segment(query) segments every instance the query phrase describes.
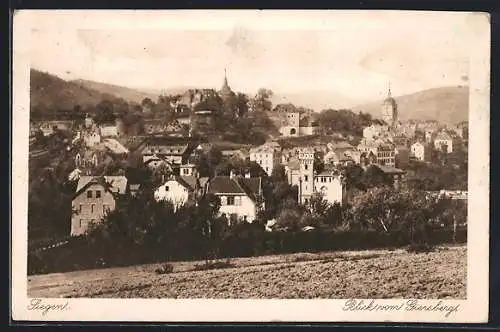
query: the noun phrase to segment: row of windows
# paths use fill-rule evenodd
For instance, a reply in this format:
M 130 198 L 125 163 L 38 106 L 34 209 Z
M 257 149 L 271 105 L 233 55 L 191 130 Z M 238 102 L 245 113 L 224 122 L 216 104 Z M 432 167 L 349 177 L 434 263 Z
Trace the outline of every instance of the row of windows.
M 332 178 L 330 177 L 317 177 L 316 180 L 316 182 L 326 183 L 327 182 L 332 182 Z
M 105 204 L 103 204 L 102 208 L 102 212 L 105 213 L 109 211 L 110 211 L 110 209 L 109 205 Z M 90 207 L 90 213 L 94 213 L 97 212 L 96 204 L 91 204 Z M 82 213 L 83 210 L 85 205 L 84 204 L 80 204 L 79 207 L 79 213 Z
M 221 205 L 226 205 L 231 206 L 235 205 L 236 206 L 240 206 L 242 202 L 242 200 L 241 196 L 221 196 Z

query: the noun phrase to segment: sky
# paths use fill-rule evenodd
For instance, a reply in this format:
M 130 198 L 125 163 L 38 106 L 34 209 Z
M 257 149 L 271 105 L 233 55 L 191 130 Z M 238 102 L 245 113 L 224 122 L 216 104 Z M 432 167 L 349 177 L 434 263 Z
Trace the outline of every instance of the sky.
M 33 13 L 30 19 L 31 35 L 30 60 L 33 68 L 49 72 L 65 79 L 85 79 L 137 88 L 161 90 L 183 86 L 221 88 L 225 68 L 231 89 L 253 94 L 262 86 L 277 92 L 290 93 L 310 91 L 332 92 L 356 100 L 376 100 L 386 95 L 389 83 L 394 95 L 401 95 L 434 87 L 467 84 L 469 73 L 469 58 L 470 46 L 468 30 L 469 17 L 468 13 L 373 11 L 219 11 L 106 11 L 57 11 Z

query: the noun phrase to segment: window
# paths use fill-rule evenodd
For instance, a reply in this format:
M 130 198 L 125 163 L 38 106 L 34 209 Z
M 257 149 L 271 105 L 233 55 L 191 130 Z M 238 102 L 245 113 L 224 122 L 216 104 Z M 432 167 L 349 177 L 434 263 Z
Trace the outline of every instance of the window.
M 241 206 L 241 198 L 242 197 L 238 196 L 234 198 L 235 205 L 239 206 L 240 204 Z
M 222 196 L 220 197 L 221 201 L 221 205 L 226 205 L 227 203 L 226 197 L 224 196 Z
M 304 164 L 304 169 L 307 170 L 308 170 L 308 164 Z
M 96 198 L 100 198 L 101 196 L 101 192 L 102 191 L 98 190 L 96 192 Z
M 95 209 L 95 204 L 91 204 L 91 213 L 94 213 Z
M 79 213 L 82 213 L 83 209 L 83 204 L 80 204 L 79 207 Z
M 104 214 L 110 211 L 109 205 L 105 204 L 103 204 L 103 214 Z
M 165 186 L 165 191 L 169 191 L 169 186 Z
M 304 177 L 304 181 L 307 182 L 308 180 L 308 175 L 305 175 Z
M 305 204 L 308 204 L 308 198 L 305 198 L 304 201 Z
M 79 221 L 79 228 L 82 228 L 83 221 L 81 218 Z
M 265 167 L 266 172 L 268 172 L 269 171 L 269 167 Z
M 90 191 L 87 191 L 87 198 L 92 198 L 92 191 L 88 190 Z
M 189 173 L 189 169 L 188 168 L 184 168 L 183 170 L 183 174 L 188 175 Z
M 228 196 L 227 199 L 227 205 L 235 205 L 235 197 L 233 196 Z

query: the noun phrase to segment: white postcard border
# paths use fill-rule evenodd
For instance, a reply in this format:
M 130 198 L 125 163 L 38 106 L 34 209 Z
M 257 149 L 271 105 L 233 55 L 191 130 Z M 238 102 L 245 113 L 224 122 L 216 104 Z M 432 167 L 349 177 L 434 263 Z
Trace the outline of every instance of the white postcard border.
M 36 15 L 45 15 L 40 11 L 28 10 L 14 13 L 13 68 L 12 206 L 13 210 L 12 229 L 12 319 L 17 320 L 58 321 L 111 321 L 210 322 L 280 322 L 424 322 L 473 323 L 486 322 L 488 317 L 489 227 L 489 195 L 490 33 L 489 16 L 485 13 L 469 13 L 470 25 L 471 55 L 470 59 L 469 156 L 468 235 L 467 300 L 442 300 L 443 305 L 452 306 L 459 305 L 458 311 L 448 316 L 439 311 L 417 311 L 395 310 L 387 312 L 377 311 L 343 311 L 346 300 L 225 300 L 117 299 L 42 299 L 48 304 L 67 306 L 62 310 L 51 310 L 45 314 L 39 310 L 27 310 L 33 300 L 27 297 L 27 199 L 29 104 L 29 76 L 30 60 L 27 55 L 31 28 L 36 27 Z M 60 18 L 51 23 L 63 27 L 64 23 L 77 17 L 82 28 L 119 28 L 208 29 L 224 28 L 235 24 L 253 26 L 252 21 L 258 17 L 260 23 L 257 28 L 262 29 L 323 29 L 327 27 L 329 11 L 233 11 L 183 11 L 165 12 L 166 19 L 159 20 L 147 15 L 152 11 L 142 11 L 137 19 L 134 12 L 112 11 L 59 11 Z M 387 300 L 376 300 L 378 304 L 401 304 L 409 299 L 391 299 Z M 440 300 L 419 300 L 420 304 L 435 306 Z M 348 20 L 357 11 L 343 11 L 344 19 Z M 440 15 L 429 11 L 428 15 Z

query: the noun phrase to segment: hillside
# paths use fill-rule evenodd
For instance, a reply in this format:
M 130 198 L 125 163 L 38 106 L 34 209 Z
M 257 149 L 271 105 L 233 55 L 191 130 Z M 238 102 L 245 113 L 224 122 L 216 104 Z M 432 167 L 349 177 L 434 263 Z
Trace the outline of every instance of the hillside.
M 230 298 L 291 299 L 334 298 L 338 299 L 361 298 L 446 298 L 461 299 L 466 297 L 466 247 L 459 246 L 442 248 L 427 254 L 408 253 L 403 250 L 380 250 L 304 253 L 238 258 L 231 259 L 232 266 L 228 268 L 200 271 L 195 271 L 195 266 L 204 263 L 199 261 L 172 262 L 173 270 L 170 274 L 158 274 L 154 272 L 163 264 L 154 264 L 42 275 L 31 275 L 28 279 L 28 295 L 32 297 L 143 298 Z
M 147 97 L 151 98 L 154 101 L 156 101 L 159 94 L 152 93 L 126 87 L 104 83 L 80 79 L 69 82 L 74 83 L 84 88 L 94 90 L 121 98 L 129 102 L 141 103 L 142 100 Z
M 332 108 L 337 109 L 348 108 L 354 104 L 356 104 L 356 101 L 348 97 L 341 94 L 330 91 L 323 91 L 309 90 L 311 91 L 294 92 L 290 93 L 274 92 L 272 99 L 273 105 L 291 103 L 298 107 L 300 106 L 312 109 L 318 112 L 324 109 Z
M 435 88 L 418 92 L 412 94 L 394 97 L 398 105 L 399 117 L 402 121 L 411 119 L 418 120 L 436 120 L 443 123 L 455 124 L 459 122 L 468 120 L 468 111 L 469 89 L 467 86 L 457 86 L 453 87 L 447 87 Z M 381 100 L 367 104 L 353 107 L 353 110 L 367 112 L 378 118 L 381 116 Z
M 35 69 L 30 69 L 30 110 L 37 109 L 43 113 L 46 113 L 52 110 L 71 110 L 77 104 L 84 108 L 95 105 L 104 99 L 115 99 L 116 97 L 99 91 L 87 88 L 73 82 L 66 81 L 54 75 L 39 71 Z

